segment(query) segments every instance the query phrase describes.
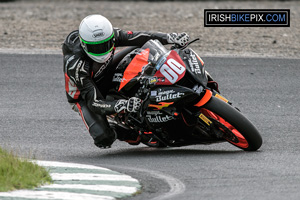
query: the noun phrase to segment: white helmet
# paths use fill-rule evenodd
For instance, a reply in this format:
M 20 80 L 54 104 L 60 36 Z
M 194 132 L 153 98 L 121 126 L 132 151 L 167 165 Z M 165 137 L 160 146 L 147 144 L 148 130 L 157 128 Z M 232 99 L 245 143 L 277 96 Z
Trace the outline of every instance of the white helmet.
M 79 27 L 79 34 L 81 45 L 88 56 L 92 59 L 97 62 L 102 63 L 106 62 L 112 55 L 114 46 L 114 33 L 112 25 L 109 20 L 101 15 L 89 15 L 83 19 Z

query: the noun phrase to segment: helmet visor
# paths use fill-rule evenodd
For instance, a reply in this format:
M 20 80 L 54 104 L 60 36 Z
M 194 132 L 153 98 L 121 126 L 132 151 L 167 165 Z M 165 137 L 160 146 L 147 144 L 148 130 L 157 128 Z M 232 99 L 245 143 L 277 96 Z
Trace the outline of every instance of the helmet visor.
M 105 55 L 109 53 L 113 50 L 114 46 L 113 38 L 114 36 L 114 32 L 110 37 L 104 40 L 96 42 L 90 42 L 86 41 L 81 38 L 82 43 L 84 46 L 86 51 L 90 54 L 96 56 L 100 56 Z

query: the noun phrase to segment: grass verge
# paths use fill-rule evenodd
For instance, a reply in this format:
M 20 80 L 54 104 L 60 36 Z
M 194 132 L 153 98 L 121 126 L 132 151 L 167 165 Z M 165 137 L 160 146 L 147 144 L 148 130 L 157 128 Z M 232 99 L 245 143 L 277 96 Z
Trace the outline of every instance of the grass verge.
M 48 170 L 40 166 L 25 159 L 21 159 L 19 158 L 11 152 L 6 151 L 0 148 L 0 192 L 2 192 L 20 189 L 30 189 L 41 186 L 41 185 L 52 182 L 51 176 L 49 174 Z

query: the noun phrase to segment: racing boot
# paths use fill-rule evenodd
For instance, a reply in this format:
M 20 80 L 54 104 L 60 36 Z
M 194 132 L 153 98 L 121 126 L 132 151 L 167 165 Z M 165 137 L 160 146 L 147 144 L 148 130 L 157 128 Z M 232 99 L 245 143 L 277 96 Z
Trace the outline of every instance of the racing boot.
M 118 124 L 110 124 L 112 129 L 114 129 L 116 133 L 117 137 L 118 140 L 127 142 L 128 143 L 131 145 L 136 145 L 140 144 L 140 140 L 141 138 L 139 134 L 133 129 L 131 129 L 119 126 Z

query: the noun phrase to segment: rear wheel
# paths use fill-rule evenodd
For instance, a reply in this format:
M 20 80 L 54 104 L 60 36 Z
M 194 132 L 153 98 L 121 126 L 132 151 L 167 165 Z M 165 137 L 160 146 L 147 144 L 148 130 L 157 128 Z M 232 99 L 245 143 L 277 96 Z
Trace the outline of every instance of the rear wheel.
M 213 96 L 210 101 L 206 104 L 205 104 L 201 110 L 201 112 L 213 122 L 215 126 L 219 128 L 223 133 L 223 138 L 235 146 L 242 149 L 246 151 L 255 151 L 261 147 L 262 143 L 262 138 L 255 126 L 244 116 L 237 110 L 228 104 L 219 99 Z

